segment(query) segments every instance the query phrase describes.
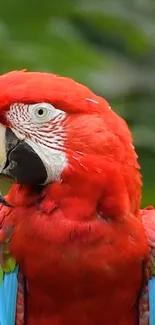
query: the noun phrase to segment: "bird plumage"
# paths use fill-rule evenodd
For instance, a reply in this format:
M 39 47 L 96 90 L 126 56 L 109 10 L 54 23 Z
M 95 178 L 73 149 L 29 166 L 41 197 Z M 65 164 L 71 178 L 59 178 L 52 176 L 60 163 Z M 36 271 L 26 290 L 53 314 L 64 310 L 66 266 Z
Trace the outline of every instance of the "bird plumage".
M 0 77 L 0 122 L 11 129 L 21 141 L 26 141 L 35 150 L 46 166 L 45 154 L 40 150 L 45 150 L 53 160 L 54 167 L 47 171 L 48 177 L 43 185 L 33 184 L 14 184 L 6 198 L 11 207 L 2 207 L 0 214 L 0 223 L 10 222 L 13 226 L 10 248 L 11 253 L 18 263 L 27 283 L 26 298 L 26 325 L 69 325 L 73 323 L 77 325 L 138 325 L 138 300 L 143 280 L 143 267 L 148 257 L 148 246 L 143 227 L 140 212 L 141 186 L 141 179 L 137 157 L 132 142 L 132 137 L 124 120 L 111 110 L 106 100 L 94 94 L 86 87 L 81 85 L 70 79 L 44 73 L 30 73 L 21 71 L 8 74 Z M 31 133 L 31 124 L 34 120 L 31 114 L 32 104 L 47 103 L 50 110 L 57 109 L 62 112 L 63 119 L 53 122 L 53 116 L 40 123 L 36 122 L 36 138 Z M 29 126 L 29 134 L 26 133 L 26 116 L 30 117 Z M 37 141 L 39 136 L 44 140 L 48 138 L 47 143 L 41 144 Z M 12 105 L 17 105 L 14 114 L 10 119 Z M 60 154 L 53 158 L 56 151 L 65 157 L 61 162 Z M 45 122 L 49 124 L 49 131 L 45 130 Z M 22 105 L 26 105 L 27 116 Z M 56 138 L 52 143 L 53 131 Z

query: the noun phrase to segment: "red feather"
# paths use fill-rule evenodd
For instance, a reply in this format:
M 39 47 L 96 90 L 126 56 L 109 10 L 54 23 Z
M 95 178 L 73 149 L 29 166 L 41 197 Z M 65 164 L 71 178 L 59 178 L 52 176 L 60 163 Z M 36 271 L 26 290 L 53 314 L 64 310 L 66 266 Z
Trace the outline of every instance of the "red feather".
M 14 230 L 10 246 L 11 252 L 19 264 L 28 284 L 26 302 L 26 325 L 115 325 L 138 325 L 138 300 L 143 278 L 143 266 L 148 256 L 148 247 L 140 215 L 141 181 L 137 159 L 132 143 L 132 138 L 125 122 L 112 111 L 105 99 L 95 95 L 86 87 L 79 84 L 72 80 L 45 73 L 13 72 L 0 77 L 0 120 L 4 123 L 9 123 L 5 119 L 5 113 L 14 102 L 33 103 L 45 101 L 66 112 L 67 116 L 63 123 L 65 138 L 64 149 L 68 163 L 61 176 L 61 180 L 47 186 L 39 193 L 33 188 L 24 186 L 14 185 L 7 197 L 7 201 L 13 208 L 4 207 L 0 215 L 11 221 L 14 226 Z

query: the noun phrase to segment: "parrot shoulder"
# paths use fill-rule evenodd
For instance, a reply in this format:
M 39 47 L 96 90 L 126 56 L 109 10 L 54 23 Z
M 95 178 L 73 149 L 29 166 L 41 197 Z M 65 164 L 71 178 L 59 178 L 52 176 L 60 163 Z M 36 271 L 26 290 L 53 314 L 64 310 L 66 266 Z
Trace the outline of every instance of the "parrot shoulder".
M 151 206 L 149 206 L 142 210 L 141 211 L 142 220 L 144 227 L 145 231 L 148 241 L 149 245 L 153 248 L 155 248 L 155 209 Z
M 14 271 L 16 266 L 16 262 L 14 258 L 10 256 L 9 245 L 10 240 L 12 235 L 13 227 L 7 217 L 9 214 L 9 208 L 4 206 L 1 203 L 0 208 L 0 283 L 3 281 L 4 273 L 9 273 Z

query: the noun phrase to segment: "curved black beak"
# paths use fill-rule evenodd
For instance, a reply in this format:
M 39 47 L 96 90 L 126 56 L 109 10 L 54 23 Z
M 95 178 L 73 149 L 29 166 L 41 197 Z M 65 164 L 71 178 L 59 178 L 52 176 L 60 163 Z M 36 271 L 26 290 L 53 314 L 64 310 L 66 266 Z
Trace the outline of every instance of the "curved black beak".
M 0 139 L 0 173 L 3 177 L 11 180 L 16 183 L 22 184 L 33 185 L 41 185 L 46 181 L 47 177 L 47 172 L 43 163 L 41 159 L 31 147 L 24 141 L 20 141 L 13 132 L 10 128 L 6 128 L 1 125 L 1 128 L 3 128 L 3 134 L 5 131 L 5 135 L 3 136 L 4 140 Z M 0 130 L 0 136 L 2 131 Z

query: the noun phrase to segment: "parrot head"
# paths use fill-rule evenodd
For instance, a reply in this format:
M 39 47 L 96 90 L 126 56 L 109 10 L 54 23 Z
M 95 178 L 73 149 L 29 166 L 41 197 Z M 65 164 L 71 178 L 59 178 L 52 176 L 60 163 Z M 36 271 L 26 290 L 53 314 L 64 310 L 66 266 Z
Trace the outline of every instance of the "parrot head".
M 19 71 L 14 71 L 0 76 L 0 171 L 1 175 L 9 178 L 16 183 L 23 184 L 27 186 L 47 186 L 56 182 L 66 182 L 74 184 L 72 187 L 73 193 L 76 186 L 81 191 L 81 195 L 86 195 L 95 196 L 94 189 L 96 185 L 96 196 L 107 198 L 107 205 L 112 205 L 117 206 L 118 202 L 123 202 L 126 196 L 125 205 L 135 211 L 139 205 L 141 187 L 141 183 L 137 158 L 132 142 L 132 138 L 129 130 L 124 120 L 117 115 L 110 107 L 106 100 L 96 95 L 86 87 L 68 78 L 58 76 L 53 74 L 46 73 Z

